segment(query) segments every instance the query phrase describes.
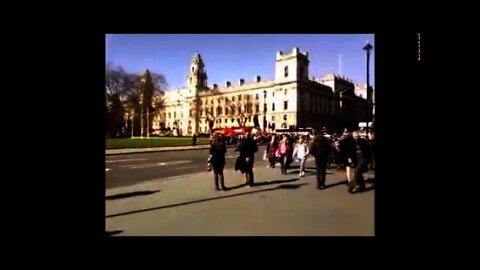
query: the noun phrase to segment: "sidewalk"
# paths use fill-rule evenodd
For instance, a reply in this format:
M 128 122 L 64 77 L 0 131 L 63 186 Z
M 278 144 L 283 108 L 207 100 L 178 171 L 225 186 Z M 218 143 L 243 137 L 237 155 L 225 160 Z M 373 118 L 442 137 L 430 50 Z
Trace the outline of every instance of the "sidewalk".
M 119 236 L 138 235 L 292 235 L 374 235 L 374 190 L 356 194 L 349 194 L 343 182 L 345 174 L 331 169 L 327 175 L 327 189 L 321 191 L 316 189 L 315 175 L 311 172 L 307 172 L 305 177 L 298 178 L 298 168 L 289 170 L 289 175 L 280 175 L 280 168 L 271 169 L 266 167 L 267 162 L 257 161 L 254 168 L 256 186 L 252 187 L 244 186 L 245 176 L 233 170 L 225 170 L 226 186 L 233 189 L 227 191 L 215 191 L 212 174 L 205 171 L 190 175 L 166 178 L 126 187 L 113 188 L 106 191 L 106 231 L 122 230 Z M 311 169 L 313 162 L 309 161 L 306 166 Z M 366 179 L 374 175 L 365 174 Z M 109 197 L 115 195 L 122 198 Z
M 197 145 L 195 146 L 183 146 L 161 147 L 139 148 L 134 148 L 112 149 L 106 149 L 106 155 L 113 155 L 126 154 L 141 153 L 154 152 L 171 151 L 192 150 L 208 149 L 211 146 L 207 145 Z M 236 146 L 227 146 L 227 148 L 233 148 Z
M 114 155 L 123 154 L 138 153 L 155 152 L 170 151 L 191 150 L 205 149 L 209 148 L 209 145 L 197 145 L 195 146 L 182 146 L 162 147 L 140 148 L 134 148 L 112 149 L 106 149 L 106 155 Z

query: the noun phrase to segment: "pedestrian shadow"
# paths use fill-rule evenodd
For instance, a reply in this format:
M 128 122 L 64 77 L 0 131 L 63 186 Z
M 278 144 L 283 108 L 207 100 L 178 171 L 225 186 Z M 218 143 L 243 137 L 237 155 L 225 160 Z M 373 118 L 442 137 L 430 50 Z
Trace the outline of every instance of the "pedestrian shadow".
M 149 195 L 155 193 L 159 192 L 161 190 L 154 190 L 152 191 L 139 191 L 124 193 L 114 195 L 106 196 L 106 200 L 112 200 L 126 198 L 137 196 Z
M 348 181 L 344 180 L 342 180 L 342 181 L 331 184 L 326 185 L 324 188 L 325 189 L 327 189 L 335 186 L 342 185 L 346 185 Z
M 123 230 L 114 230 L 112 231 L 106 231 L 106 236 L 110 236 L 118 234 L 123 232 Z
M 304 183 L 300 184 L 284 184 L 271 188 L 265 189 L 246 192 L 228 195 L 215 197 L 191 201 L 179 203 L 167 205 L 156 207 L 149 208 L 136 210 L 120 213 L 108 215 L 107 214 L 106 218 L 116 217 L 121 216 L 150 211 L 181 206 L 204 202 L 216 200 L 228 198 L 252 194 L 264 192 L 275 190 L 286 189 L 297 189 L 305 185 L 309 185 L 309 183 Z
M 364 181 L 367 183 L 375 183 L 375 178 L 369 178 Z
M 298 178 L 291 178 L 293 179 L 285 180 L 278 180 L 270 181 L 258 182 L 254 183 L 254 186 L 260 186 L 274 184 L 286 183 L 291 182 L 297 181 L 300 179 Z
M 239 185 L 229 187 L 225 186 L 226 188 L 226 190 L 230 190 L 240 188 L 248 185 L 246 184 L 248 183 L 244 183 Z
M 362 190 L 357 193 L 360 193 L 367 192 L 375 189 L 375 185 L 374 184 L 370 186 L 365 188 L 365 189 Z

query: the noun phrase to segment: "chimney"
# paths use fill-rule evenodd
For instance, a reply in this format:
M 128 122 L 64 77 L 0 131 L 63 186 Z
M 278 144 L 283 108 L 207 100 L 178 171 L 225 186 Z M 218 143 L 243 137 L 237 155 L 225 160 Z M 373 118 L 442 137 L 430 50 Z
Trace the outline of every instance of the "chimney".
M 230 87 L 231 86 L 231 82 L 229 81 L 227 81 L 225 85 L 227 86 L 225 87 Z
M 244 79 L 240 79 L 239 81 L 239 85 L 243 85 L 244 83 Z
M 213 88 L 216 89 L 218 88 L 218 85 L 217 84 L 213 84 Z

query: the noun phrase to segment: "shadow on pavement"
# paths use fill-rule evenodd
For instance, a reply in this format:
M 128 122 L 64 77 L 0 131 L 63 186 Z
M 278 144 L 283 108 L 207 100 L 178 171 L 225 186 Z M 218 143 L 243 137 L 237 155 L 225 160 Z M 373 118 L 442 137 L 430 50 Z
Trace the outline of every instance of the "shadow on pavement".
M 240 193 L 235 194 L 216 197 L 204 199 L 197 200 L 186 202 L 167 205 L 157 207 L 142 209 L 115 214 L 107 215 L 106 218 L 108 218 L 126 215 L 162 209 L 174 207 L 187 205 L 197 203 L 209 201 L 233 197 L 245 195 L 257 193 L 269 191 L 280 189 L 296 189 L 304 185 L 310 185 L 307 183 L 300 184 L 286 184 L 280 185 L 276 187 L 265 189 L 259 190 Z
M 118 234 L 123 232 L 123 230 L 115 230 L 113 231 L 106 231 L 106 236 L 110 236 Z
M 137 196 L 148 195 L 161 191 L 159 190 L 154 190 L 152 191 L 140 191 L 124 193 L 108 196 L 106 196 L 106 200 L 110 200 L 126 198 Z
M 335 183 L 326 185 L 324 189 L 326 189 L 339 185 L 346 185 L 347 183 L 347 181 L 346 180 L 342 180 L 342 181 Z
M 245 183 L 238 185 L 229 187 L 227 186 L 226 185 L 226 190 L 230 190 L 240 188 L 248 185 Z
M 365 189 L 358 192 L 359 193 L 367 192 L 373 190 L 374 190 L 375 186 L 374 184 L 370 186 L 365 188 Z
M 254 183 L 254 186 L 258 186 L 274 184 L 285 183 L 297 181 L 300 179 L 298 178 L 292 178 L 294 179 L 284 180 L 278 180 L 270 181 L 260 182 Z

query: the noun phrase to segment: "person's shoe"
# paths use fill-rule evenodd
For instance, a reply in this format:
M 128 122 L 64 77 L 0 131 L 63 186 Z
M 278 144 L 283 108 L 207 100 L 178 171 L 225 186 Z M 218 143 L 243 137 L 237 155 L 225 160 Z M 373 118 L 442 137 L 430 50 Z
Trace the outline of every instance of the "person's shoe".
M 305 176 L 305 172 L 301 172 L 301 175 L 302 177 Z
M 360 191 L 361 189 L 361 187 L 357 185 L 358 186 L 353 187 L 351 190 L 351 192 L 352 194 Z
M 222 185 L 222 190 L 225 191 L 229 190 L 228 189 L 227 187 L 223 186 Z

